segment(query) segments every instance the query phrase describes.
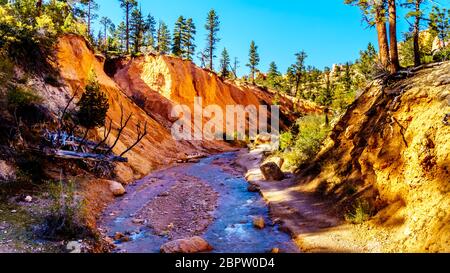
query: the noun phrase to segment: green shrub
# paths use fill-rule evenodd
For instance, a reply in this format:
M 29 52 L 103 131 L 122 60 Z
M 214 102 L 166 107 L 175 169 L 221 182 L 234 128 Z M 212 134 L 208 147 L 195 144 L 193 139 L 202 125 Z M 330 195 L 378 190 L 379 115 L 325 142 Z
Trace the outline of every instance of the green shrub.
M 80 125 L 88 129 L 91 129 L 104 126 L 105 122 L 106 115 L 109 108 L 108 98 L 105 93 L 100 90 L 100 86 L 97 80 L 97 77 L 93 71 L 90 76 L 89 81 L 81 98 L 77 105 L 79 108 L 77 115 L 78 120 Z
M 75 189 L 75 183 L 71 181 L 65 182 L 61 181 L 55 184 L 50 184 L 49 191 L 51 199 L 51 205 L 49 210 L 49 214 L 45 217 L 43 225 L 42 236 L 47 239 L 54 240 L 66 240 L 77 239 L 82 237 L 91 235 L 91 232 L 87 226 L 85 221 L 84 208 L 85 204 L 76 198 Z
M 284 133 L 281 137 L 281 146 L 286 149 L 285 155 L 288 165 L 295 166 L 297 167 L 302 164 L 312 159 L 320 150 L 322 143 L 328 134 L 330 128 L 325 126 L 325 118 L 321 115 L 311 115 L 300 118 L 297 122 L 299 133 L 293 140 L 289 133 Z
M 365 200 L 357 200 L 353 206 L 345 215 L 345 217 L 346 221 L 355 224 L 360 224 L 370 219 L 372 212 L 371 207 L 369 202 Z
M 450 46 L 447 46 L 447 47 L 437 52 L 433 57 L 434 61 L 438 61 L 438 62 L 442 61 L 446 61 L 450 60 Z

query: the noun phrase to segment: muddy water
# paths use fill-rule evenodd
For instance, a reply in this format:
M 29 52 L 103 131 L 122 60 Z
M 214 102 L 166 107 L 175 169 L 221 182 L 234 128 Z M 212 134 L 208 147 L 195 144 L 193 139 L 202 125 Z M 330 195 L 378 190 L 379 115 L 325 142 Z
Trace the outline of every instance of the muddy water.
M 181 175 L 186 175 L 198 178 L 208 183 L 215 191 L 219 193 L 218 206 L 214 214 L 214 220 L 202 236 L 213 246 L 216 253 L 263 253 L 268 252 L 273 248 L 278 248 L 285 252 L 298 252 L 289 235 L 279 230 L 278 226 L 273 224 L 270 219 L 268 207 L 258 193 L 252 193 L 247 190 L 248 184 L 242 176 L 241 172 L 232 167 L 225 168 L 216 162 L 223 160 L 227 161 L 236 159 L 237 153 L 226 153 L 204 159 L 195 164 L 188 164 L 167 169 L 153 174 L 149 177 L 135 183 L 124 198 L 120 199 L 107 210 L 100 225 L 102 229 L 106 230 L 108 235 L 112 236 L 117 232 L 130 232 L 131 241 L 123 243 L 117 243 L 118 252 L 139 253 L 158 253 L 162 244 L 166 243 L 168 238 L 156 235 L 149 227 L 138 227 L 132 222 L 135 213 L 141 209 L 160 193 L 166 191 L 175 184 L 174 176 Z M 267 226 L 262 231 L 253 227 L 253 219 L 257 216 L 264 216 Z

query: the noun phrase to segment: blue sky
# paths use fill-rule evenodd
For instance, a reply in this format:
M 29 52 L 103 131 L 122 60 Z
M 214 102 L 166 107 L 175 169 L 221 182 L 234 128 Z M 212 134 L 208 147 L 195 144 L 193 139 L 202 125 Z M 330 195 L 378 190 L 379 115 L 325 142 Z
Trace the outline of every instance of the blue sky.
M 247 73 L 247 67 L 248 51 L 251 40 L 255 40 L 258 46 L 261 59 L 260 70 L 266 71 L 270 62 L 275 60 L 281 72 L 285 72 L 288 66 L 295 61 L 294 54 L 302 50 L 306 51 L 308 55 L 307 64 L 321 68 L 335 64 L 355 60 L 359 55 L 359 51 L 365 48 L 369 42 L 376 44 L 376 34 L 374 29 L 368 29 L 366 25 L 362 23 L 359 9 L 354 7 L 343 4 L 344 0 L 187 0 L 141 0 L 140 3 L 144 16 L 150 12 L 157 20 L 164 20 L 173 30 L 173 25 L 178 16 L 192 17 L 197 27 L 196 45 L 198 50 L 205 47 L 205 34 L 204 25 L 208 11 L 213 8 L 217 11 L 221 22 L 221 29 L 219 35 L 221 39 L 216 55 L 219 56 L 223 48 L 227 48 L 232 58 L 238 57 L 240 64 L 239 74 Z M 118 0 L 96 0 L 100 6 L 100 17 L 106 15 L 112 19 L 116 25 L 122 20 L 124 16 Z M 399 21 L 399 33 L 406 31 L 408 26 L 404 20 Z

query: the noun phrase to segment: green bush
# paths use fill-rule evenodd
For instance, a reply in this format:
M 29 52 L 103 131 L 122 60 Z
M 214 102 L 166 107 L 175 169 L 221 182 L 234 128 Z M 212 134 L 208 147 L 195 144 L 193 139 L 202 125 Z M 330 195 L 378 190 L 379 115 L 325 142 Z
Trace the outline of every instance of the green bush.
M 297 167 L 306 162 L 313 159 L 320 150 L 322 143 L 328 134 L 330 128 L 325 126 L 325 117 L 322 115 L 311 115 L 300 118 L 297 122 L 299 133 L 293 140 L 291 133 L 284 133 L 281 137 L 281 148 L 285 150 L 285 155 L 288 165 L 295 166 Z
M 345 220 L 348 222 L 355 224 L 360 224 L 370 219 L 372 212 L 371 207 L 369 202 L 365 200 L 357 200 L 353 206 L 345 215 Z
M 105 122 L 106 115 L 109 108 L 108 98 L 105 93 L 100 90 L 100 86 L 97 80 L 97 77 L 93 71 L 90 76 L 89 81 L 81 98 L 77 105 L 79 108 L 77 115 L 78 120 L 80 125 L 88 129 L 92 129 L 98 127 L 104 126 Z
M 66 182 L 60 181 L 55 184 L 50 184 L 49 191 L 51 199 L 51 205 L 49 210 L 49 214 L 45 217 L 43 225 L 42 236 L 47 239 L 54 240 L 69 240 L 76 239 L 91 235 L 91 233 L 84 220 L 84 202 L 77 200 L 75 192 L 75 183 L 71 181 Z
M 438 61 L 438 62 L 442 61 L 446 61 L 450 60 L 450 46 L 447 46 L 447 47 L 437 52 L 433 57 L 434 61 Z

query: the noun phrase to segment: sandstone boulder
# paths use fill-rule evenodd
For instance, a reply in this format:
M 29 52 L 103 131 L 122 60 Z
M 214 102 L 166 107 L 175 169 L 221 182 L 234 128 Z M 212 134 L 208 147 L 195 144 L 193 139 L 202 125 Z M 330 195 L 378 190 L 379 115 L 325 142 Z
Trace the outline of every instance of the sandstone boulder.
M 280 181 L 284 179 L 284 174 L 276 163 L 272 162 L 270 162 L 263 164 L 260 168 L 262 173 L 264 177 L 267 181 Z
M 126 192 L 126 191 L 122 184 L 119 183 L 115 181 L 107 181 L 109 182 L 110 190 L 113 194 L 115 196 L 123 196 Z
M 195 253 L 208 252 L 212 250 L 213 249 L 209 244 L 207 241 L 200 237 L 196 236 L 191 238 L 175 240 L 167 243 L 162 246 L 161 247 L 161 253 Z
M 256 217 L 253 219 L 253 223 L 254 227 L 255 227 L 259 229 L 264 229 L 265 227 L 265 221 L 263 217 Z

